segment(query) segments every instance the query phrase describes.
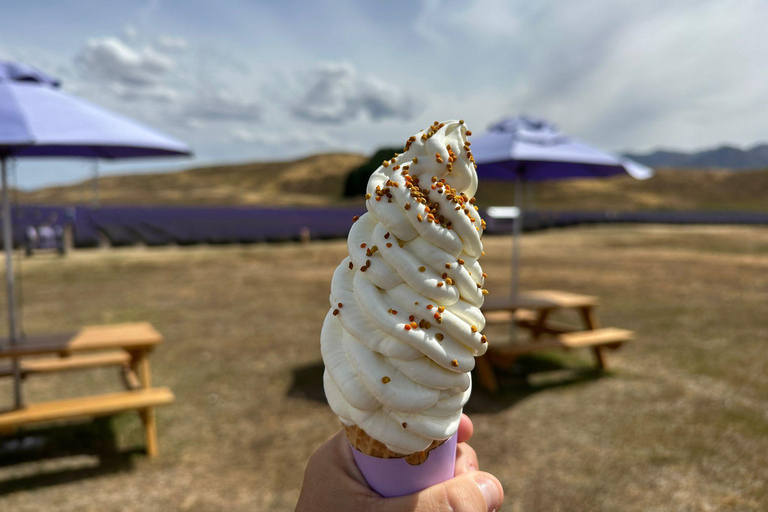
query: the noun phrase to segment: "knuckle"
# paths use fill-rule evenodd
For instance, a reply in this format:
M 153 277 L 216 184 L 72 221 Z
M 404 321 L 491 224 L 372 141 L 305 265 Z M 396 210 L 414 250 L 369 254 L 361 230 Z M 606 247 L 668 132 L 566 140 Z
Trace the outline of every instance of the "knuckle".
M 464 471 L 469 470 L 479 470 L 479 464 L 475 450 L 468 446 L 460 446 L 456 463 L 458 470 Z
M 461 479 L 454 484 L 446 486 L 445 498 L 445 502 L 448 506 L 446 512 L 485 512 L 485 502 L 476 485 L 470 479 Z
M 462 454 L 476 459 L 477 457 L 476 452 L 471 446 L 467 445 L 466 445 L 462 447 Z

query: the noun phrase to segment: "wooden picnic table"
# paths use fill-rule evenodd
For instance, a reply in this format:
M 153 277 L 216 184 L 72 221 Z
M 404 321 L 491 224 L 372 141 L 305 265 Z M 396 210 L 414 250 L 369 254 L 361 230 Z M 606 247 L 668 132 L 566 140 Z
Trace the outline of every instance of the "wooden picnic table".
M 32 375 L 111 366 L 119 368 L 127 391 L 26 405 L 18 409 L 0 410 L 0 433 L 12 433 L 25 425 L 72 418 L 108 415 L 130 410 L 138 411 L 144 427 L 148 454 L 154 457 L 158 452 L 155 412 L 155 406 L 169 404 L 175 399 L 171 389 L 152 387 L 149 356 L 156 346 L 163 342 L 163 336 L 148 322 L 131 323 L 85 327 L 74 333 L 51 335 L 33 336 L 14 346 L 10 346 L 6 340 L 0 340 L 0 361 L 17 359 L 22 379 Z M 13 367 L 9 364 L 0 367 L 0 377 L 13 376 Z
M 516 298 L 508 297 L 491 298 L 485 301 L 482 309 L 488 325 L 503 323 L 512 323 L 530 332 L 530 340 L 524 343 L 509 344 L 498 347 L 493 344 L 482 358 L 478 358 L 476 367 L 480 384 L 490 391 L 496 391 L 498 387 L 494 367 L 509 367 L 522 355 L 544 350 L 559 349 L 590 348 L 600 369 L 606 369 L 606 362 L 602 351 L 606 348 L 618 348 L 623 343 L 633 338 L 633 333 L 627 330 L 614 328 L 600 328 L 595 309 L 600 304 L 599 297 L 554 290 L 536 290 L 519 293 Z M 564 310 L 577 311 L 581 325 L 572 325 L 551 320 L 552 313 Z

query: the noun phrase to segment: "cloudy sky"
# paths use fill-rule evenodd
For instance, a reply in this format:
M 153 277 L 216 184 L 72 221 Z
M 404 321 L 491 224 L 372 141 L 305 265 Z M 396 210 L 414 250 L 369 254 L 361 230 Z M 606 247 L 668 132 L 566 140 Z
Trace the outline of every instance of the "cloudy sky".
M 129 2 L 72 0 L 4 0 L 0 25 L 0 58 L 24 61 L 61 78 L 65 90 L 149 124 L 193 145 L 196 161 L 104 164 L 104 173 L 171 168 L 222 161 L 286 158 L 322 151 L 371 151 L 378 146 L 402 143 L 406 137 L 437 119 L 464 118 L 477 133 L 505 114 L 524 113 L 549 119 L 565 131 L 610 150 L 697 149 L 725 143 L 748 146 L 768 139 L 768 30 L 768 3 L 763 0 L 647 0 L 627 2 L 600 0 L 547 1 L 509 0 L 274 1 L 138 0 Z M 81 180 L 89 174 L 88 163 L 19 162 L 17 183 L 24 188 Z

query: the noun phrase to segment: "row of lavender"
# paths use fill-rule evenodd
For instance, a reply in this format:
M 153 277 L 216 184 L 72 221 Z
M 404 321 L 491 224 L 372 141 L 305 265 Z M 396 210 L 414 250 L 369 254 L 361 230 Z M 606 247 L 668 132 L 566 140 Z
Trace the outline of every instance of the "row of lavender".
M 346 236 L 353 216 L 361 214 L 361 208 L 296 209 L 222 207 L 103 207 L 99 208 L 77 207 L 72 208 L 23 205 L 14 209 L 14 244 L 21 245 L 24 241 L 25 233 L 30 226 L 37 228 L 43 225 L 71 225 L 74 245 L 78 247 L 94 247 L 105 241 L 114 247 L 140 244 L 153 245 L 170 245 L 249 243 L 297 239 L 304 233 L 314 238 L 333 238 Z
M 150 245 L 229 244 L 300 239 L 303 235 L 313 238 L 342 238 L 347 235 L 353 216 L 361 214 L 363 208 L 299 208 L 295 209 L 220 207 L 103 207 L 96 209 L 85 207 L 54 207 L 22 205 L 15 207 L 13 212 L 15 245 L 20 246 L 24 243 L 25 233 L 30 226 L 37 228 L 43 225 L 72 226 L 73 239 L 75 247 L 94 247 L 105 241 L 114 246 L 143 244 Z M 768 212 L 683 212 L 661 211 L 620 212 L 550 211 L 528 211 L 524 218 L 524 229 L 528 231 L 590 223 L 614 223 L 618 222 L 680 224 L 768 224 Z M 485 216 L 490 234 L 509 233 L 511 226 L 509 220 L 492 219 Z

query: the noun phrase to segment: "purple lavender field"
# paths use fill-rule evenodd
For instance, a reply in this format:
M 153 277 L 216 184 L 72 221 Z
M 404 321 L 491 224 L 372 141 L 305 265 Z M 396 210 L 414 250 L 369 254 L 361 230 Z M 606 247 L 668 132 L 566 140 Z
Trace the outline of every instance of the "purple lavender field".
M 359 207 L 289 208 L 246 207 L 125 207 L 107 206 L 99 208 L 22 205 L 13 209 L 14 245 L 20 246 L 24 244 L 25 231 L 29 226 L 38 227 L 45 224 L 72 228 L 74 247 L 94 247 L 105 242 L 112 246 L 150 245 L 237 244 L 297 240 L 306 232 L 313 239 L 346 238 L 353 217 L 365 212 L 362 203 Z M 524 230 L 530 231 L 583 224 L 621 223 L 696 224 L 768 224 L 768 213 L 746 212 L 697 212 L 647 211 L 625 212 L 577 211 L 528 211 L 524 218 Z M 511 231 L 511 220 L 493 219 L 484 214 L 488 225 L 487 234 L 505 234 Z

